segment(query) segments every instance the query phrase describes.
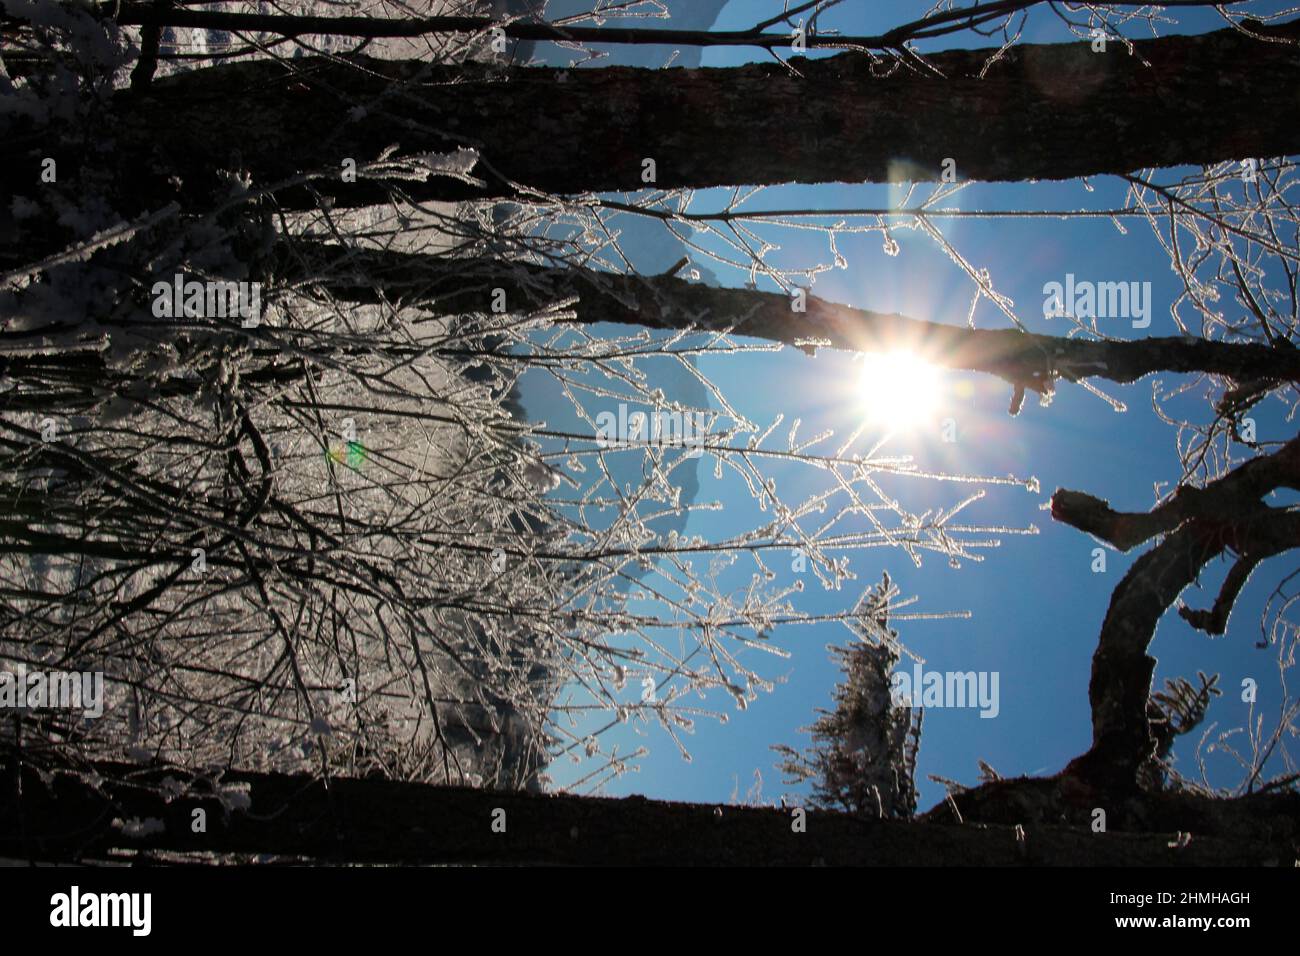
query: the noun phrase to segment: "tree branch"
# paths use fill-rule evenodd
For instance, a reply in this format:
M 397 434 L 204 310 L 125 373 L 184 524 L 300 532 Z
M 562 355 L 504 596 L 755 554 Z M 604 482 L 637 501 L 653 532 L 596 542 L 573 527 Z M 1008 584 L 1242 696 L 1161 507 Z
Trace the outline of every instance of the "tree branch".
M 1178 614 L 1193 627 L 1210 635 L 1221 635 L 1225 633 L 1231 611 L 1240 592 L 1254 570 L 1264 559 L 1265 555 L 1251 554 L 1239 558 L 1230 569 L 1212 606 L 1209 611 L 1193 609 L 1184 605 L 1179 608 Z
M 495 28 L 510 39 L 609 45 L 663 45 L 705 47 L 748 46 L 769 50 L 792 45 L 792 31 L 764 32 L 774 25 L 816 4 L 807 4 L 742 31 L 703 31 L 674 29 L 572 26 L 525 20 L 505 22 L 486 16 L 381 17 L 280 15 L 180 9 L 159 9 L 155 4 L 138 0 L 122 3 L 113 18 L 122 25 L 187 27 L 237 32 L 260 31 L 288 37 L 316 34 L 365 38 L 413 37 L 442 33 L 484 33 Z M 1008 16 L 1044 2 L 1040 0 L 1002 0 L 989 5 L 967 7 L 903 23 L 881 34 L 855 36 L 806 30 L 802 39 L 806 48 L 850 48 L 864 50 L 893 50 L 913 39 L 929 39 L 966 30 L 970 25 Z M 1220 0 L 1174 0 L 1173 6 L 1216 6 Z
M 1228 549 L 1242 556 L 1243 566 L 1234 569 L 1206 623 L 1226 622 L 1232 603 L 1253 566 L 1266 558 L 1300 545 L 1300 512 L 1267 507 L 1259 500 L 1270 491 L 1300 483 L 1300 439 L 1299 435 L 1273 454 L 1254 459 L 1201 489 L 1181 488 L 1170 501 L 1145 514 L 1116 513 L 1105 501 L 1078 492 L 1058 491 L 1052 498 L 1052 517 L 1126 550 L 1158 533 L 1168 534 L 1160 544 L 1136 560 L 1115 589 L 1101 629 L 1089 687 L 1094 739 L 1089 752 L 1072 762 L 1068 769 L 1113 791 L 1135 787 L 1137 769 L 1155 753 L 1148 713 L 1155 659 L 1146 653 L 1161 617 L 1208 562 Z
M 1237 379 L 1266 377 L 1300 382 L 1300 349 L 1161 336 L 1131 341 L 1090 341 L 1006 330 L 983 330 L 848 307 L 808 295 L 804 312 L 794 311 L 792 297 L 773 292 L 707 286 L 670 275 L 634 276 L 470 258 L 453 259 L 373 250 L 357 250 L 304 241 L 280 248 L 272 268 L 282 281 L 305 282 L 312 276 L 335 297 L 359 303 L 401 299 L 420 304 L 431 314 L 461 314 L 488 309 L 493 288 L 504 288 L 510 309 L 517 311 L 576 295 L 580 323 L 611 322 L 661 329 L 699 328 L 765 339 L 811 350 L 819 345 L 856 351 L 912 350 L 930 362 L 950 368 L 996 375 L 1014 386 L 1042 393 L 1052 393 L 1057 379 L 1099 378 L 1118 383 L 1132 382 L 1154 372 L 1209 373 Z M 1087 509 L 1079 493 L 1063 492 L 1062 506 Z M 1167 528 L 1161 525 L 1123 546 L 1124 550 Z M 1266 482 L 1259 465 L 1246 469 L 1246 475 Z M 1105 524 L 1104 512 L 1095 521 Z
M 86 155 L 84 138 L 62 142 L 25 126 L 0 151 L 12 174 L 0 182 L 0 204 L 29 193 L 46 158 L 77 167 L 96 162 L 117 170 L 118 210 L 128 216 L 175 197 L 191 208 L 229 201 L 230 187 L 222 169 L 245 169 L 259 189 L 277 183 L 276 198 L 286 208 L 314 208 L 323 193 L 341 207 L 387 202 L 395 183 L 365 176 L 347 182 L 338 173 L 347 158 L 360 162 L 395 143 L 409 156 L 472 146 L 480 156 L 481 184 L 440 175 L 399 184 L 413 198 L 455 200 L 517 194 L 521 185 L 553 196 L 642 189 L 645 157 L 657 159 L 657 189 L 785 183 L 941 181 L 946 157 L 956 160 L 962 180 L 1066 179 L 1156 167 L 1290 154 L 1300 146 L 1291 88 L 1300 70 L 1300 48 L 1289 42 L 1264 42 L 1235 27 L 1209 33 L 1132 41 L 1133 53 L 1094 54 L 1087 43 L 1021 44 L 1008 49 L 952 50 L 927 55 L 925 72 L 889 63 L 859 52 L 799 61 L 799 77 L 766 62 L 714 70 L 609 68 L 568 71 L 346 56 L 232 62 L 154 80 L 147 96 L 120 94 L 96 119 L 112 130 L 113 157 Z M 1100 141 L 1092 134 L 1102 126 L 1125 129 L 1125 136 Z M 302 186 L 304 172 L 319 176 Z

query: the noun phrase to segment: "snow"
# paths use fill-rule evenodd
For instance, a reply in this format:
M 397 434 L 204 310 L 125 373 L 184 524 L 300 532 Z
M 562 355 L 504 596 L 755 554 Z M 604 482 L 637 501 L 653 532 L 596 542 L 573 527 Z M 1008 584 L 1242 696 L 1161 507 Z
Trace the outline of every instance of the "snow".
M 150 817 L 148 818 L 132 818 L 125 820 L 118 818 L 113 820 L 112 825 L 121 831 L 124 836 L 134 839 L 142 839 L 155 834 L 165 833 L 166 829 L 165 822 L 157 818 Z

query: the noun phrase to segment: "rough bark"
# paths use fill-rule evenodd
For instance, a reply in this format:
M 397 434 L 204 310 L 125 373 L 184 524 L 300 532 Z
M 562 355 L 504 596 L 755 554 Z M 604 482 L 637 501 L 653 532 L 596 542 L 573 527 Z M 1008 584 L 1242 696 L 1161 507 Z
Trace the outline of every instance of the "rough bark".
M 95 136 L 55 149 L 47 136 L 15 136 L 0 153 L 12 170 L 0 191 L 7 203 L 15 188 L 38 189 L 40 159 L 58 157 L 61 180 L 84 176 L 91 167 L 116 173 L 124 213 L 157 208 L 175 196 L 194 209 L 230 193 L 221 169 L 245 169 L 263 187 L 313 169 L 330 173 L 317 187 L 340 204 L 370 203 L 386 194 L 372 182 L 344 183 L 335 173 L 348 156 L 362 162 L 395 143 L 407 154 L 473 146 L 483 156 L 481 188 L 444 177 L 403 184 L 412 196 L 437 200 L 508 194 L 508 180 L 557 194 L 644 188 L 642 160 L 655 159 L 658 187 L 940 179 L 944 158 L 954 158 L 958 178 L 984 180 L 1060 179 L 1162 166 L 1284 154 L 1300 151 L 1300 48 L 1288 39 L 1261 40 L 1230 29 L 1197 36 L 1174 36 L 1135 42 L 1133 54 L 1116 42 L 1095 54 L 1088 43 L 1014 46 L 980 75 L 995 50 L 955 50 L 927 57 L 936 72 L 894 60 L 890 72 L 865 54 L 849 53 L 819 60 L 793 59 L 798 75 L 777 64 L 686 70 L 453 67 L 361 57 L 229 63 L 164 79 L 141 94 L 121 93 L 102 115 L 110 151 L 98 156 Z M 313 204 L 313 194 L 298 186 L 281 192 L 280 201 L 293 207 Z
M 748 865 L 1289 865 L 1294 854 L 1293 830 L 1258 828 L 1229 837 L 1199 836 L 1183 847 L 1171 846 L 1175 832 L 1095 833 L 1086 827 L 1023 819 L 1023 840 L 1014 825 L 963 825 L 866 820 L 831 811 L 809 811 L 806 832 L 794 832 L 792 810 L 585 797 L 532 795 L 374 780 L 332 779 L 328 786 L 304 777 L 249 773 L 227 773 L 221 784 L 247 783 L 251 807 L 226 815 L 217 799 L 181 796 L 167 802 L 152 789 L 166 772 L 103 763 L 92 768 L 103 780 L 98 792 L 62 774 L 48 788 L 30 768 L 24 772 L 21 813 L 14 798 L 15 762 L 11 753 L 2 778 L 6 783 L 0 802 L 0 855 L 43 860 L 118 858 L 121 848 L 219 854 L 269 854 L 323 861 L 364 861 L 390 863 Z M 112 820 L 162 820 L 166 830 L 140 839 L 126 838 Z M 192 833 L 193 810 L 207 810 L 207 833 Z M 506 833 L 492 832 L 493 810 L 505 810 Z

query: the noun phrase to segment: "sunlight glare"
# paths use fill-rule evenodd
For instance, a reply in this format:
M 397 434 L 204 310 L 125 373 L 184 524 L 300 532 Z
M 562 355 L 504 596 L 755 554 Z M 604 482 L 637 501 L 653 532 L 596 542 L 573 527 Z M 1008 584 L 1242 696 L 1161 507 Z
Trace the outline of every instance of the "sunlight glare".
M 930 420 L 938 408 L 940 380 L 937 368 L 910 351 L 864 354 L 860 376 L 859 394 L 862 407 L 869 421 L 896 431 L 914 428 Z

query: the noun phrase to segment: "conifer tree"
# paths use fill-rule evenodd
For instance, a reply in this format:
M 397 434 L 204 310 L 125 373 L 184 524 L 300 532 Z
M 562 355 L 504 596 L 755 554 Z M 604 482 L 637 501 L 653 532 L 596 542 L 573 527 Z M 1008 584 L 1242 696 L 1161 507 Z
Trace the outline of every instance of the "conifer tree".
M 896 591 L 886 571 L 867 597 L 865 621 L 875 641 L 865 639 L 845 646 L 828 645 L 832 658 L 840 663 L 845 679 L 834 688 L 834 711 L 818 709 L 819 718 L 803 731 L 812 733 L 812 745 L 803 753 L 783 744 L 774 747 L 784 758 L 778 766 L 791 784 L 812 781 L 812 806 L 822 809 L 837 809 L 879 818 L 909 818 L 916 813 L 915 760 L 919 748 L 922 712 L 896 701 L 890 691 L 890 674 L 900 657 L 896 630 L 888 628 L 888 601 Z

